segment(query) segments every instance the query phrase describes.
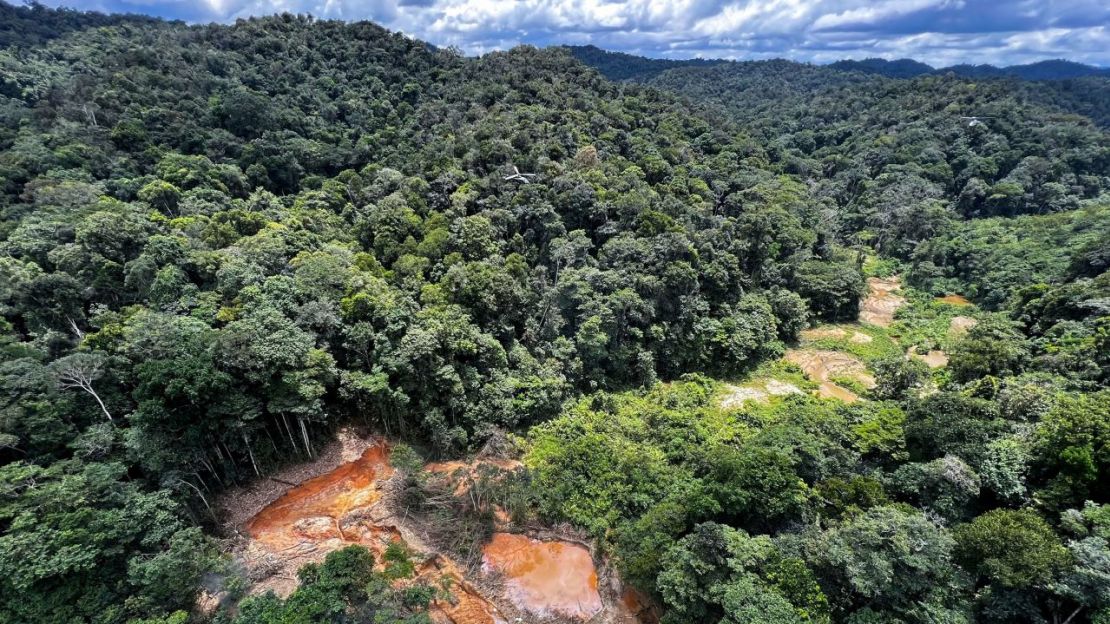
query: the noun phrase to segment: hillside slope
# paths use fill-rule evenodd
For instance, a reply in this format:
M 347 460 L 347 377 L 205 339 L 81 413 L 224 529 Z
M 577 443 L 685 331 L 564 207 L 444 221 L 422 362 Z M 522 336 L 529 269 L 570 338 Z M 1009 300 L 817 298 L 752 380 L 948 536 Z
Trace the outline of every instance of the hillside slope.
M 627 611 L 685 624 L 935 622 L 1104 622 L 1110 612 L 1110 390 L 1110 277 L 1106 247 L 1110 153 L 1105 129 L 1066 107 L 1086 99 L 1088 86 L 1051 104 L 1014 82 L 927 76 L 906 81 L 782 61 L 692 66 L 642 64 L 648 84 L 611 82 L 564 50 L 522 47 L 469 59 L 376 26 L 287 15 L 202 26 L 27 8 L 9 10 L 5 33 L 32 19 L 38 27 L 0 55 L 0 622 L 196 624 L 492 624 L 500 613 L 557 620 L 599 613 L 613 621 Z M 560 571 L 561 553 L 580 571 L 558 614 L 498 571 Z M 526 544 L 548 564 L 514 561 Z

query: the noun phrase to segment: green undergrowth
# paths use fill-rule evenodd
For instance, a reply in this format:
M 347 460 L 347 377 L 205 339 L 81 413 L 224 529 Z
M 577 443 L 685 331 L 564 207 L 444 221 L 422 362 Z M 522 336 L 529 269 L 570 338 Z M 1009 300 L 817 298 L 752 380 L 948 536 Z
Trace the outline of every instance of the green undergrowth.
M 873 325 L 865 324 L 852 324 L 835 326 L 845 330 L 845 335 L 841 337 L 825 337 L 814 340 L 804 341 L 801 346 L 807 348 L 845 352 L 857 357 L 867 363 L 902 352 L 887 329 Z M 858 332 L 871 338 L 870 342 L 852 342 L 853 332 Z
M 832 376 L 829 381 L 850 391 L 860 396 L 866 396 L 870 390 L 856 378 L 851 376 Z
M 810 380 L 797 365 L 782 359 L 763 361 L 759 366 L 742 377 L 723 380 L 719 387 L 719 394 L 725 394 L 728 385 L 762 388 L 767 381 L 774 380 L 796 386 L 804 392 L 816 390 L 818 385 Z M 771 400 L 781 400 L 782 396 L 770 396 Z
M 963 306 L 938 301 L 936 297 L 923 291 L 904 286 L 903 293 L 908 302 L 895 314 L 895 322 L 889 329 L 889 335 L 907 348 L 914 347 L 921 352 L 936 349 L 949 350 L 956 341 L 950 334 L 952 318 L 959 316 L 977 318 L 980 314 L 979 308 L 973 305 Z
M 701 521 L 726 522 L 757 535 L 789 517 L 811 517 L 824 505 L 814 489 L 820 481 L 868 457 L 888 457 L 901 453 L 903 413 L 896 404 L 874 400 L 851 405 L 804 395 L 790 395 L 771 402 L 752 401 L 728 411 L 719 406 L 722 382 L 699 376 L 692 376 L 645 390 L 616 393 L 595 393 L 576 402 L 558 418 L 531 428 L 524 456 L 540 521 L 570 521 L 598 539 L 602 549 L 612 554 L 626 579 L 648 590 L 653 585 L 663 551 Z M 800 386 L 806 383 L 797 370 L 769 363 L 761 372 Z
M 892 276 L 904 273 L 905 265 L 900 261 L 893 258 L 885 258 L 872 255 L 868 255 L 865 259 L 862 268 L 863 275 L 866 277 L 888 278 Z

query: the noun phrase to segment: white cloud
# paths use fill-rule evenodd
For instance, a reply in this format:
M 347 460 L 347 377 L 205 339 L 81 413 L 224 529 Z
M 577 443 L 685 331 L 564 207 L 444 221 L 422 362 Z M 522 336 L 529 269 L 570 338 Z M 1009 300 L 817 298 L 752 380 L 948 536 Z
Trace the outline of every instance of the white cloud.
M 1094 0 L 1047 2 L 1040 0 L 51 0 L 50 4 L 64 4 L 78 8 L 141 12 L 196 21 L 221 21 L 285 11 L 346 20 L 369 19 L 438 45 L 454 45 L 472 54 L 524 44 L 592 43 L 605 48 L 663 57 L 789 58 L 819 62 L 873 56 L 892 58 L 912 57 L 938 66 L 961 62 L 1009 64 L 1059 57 L 1110 66 L 1110 4 Z

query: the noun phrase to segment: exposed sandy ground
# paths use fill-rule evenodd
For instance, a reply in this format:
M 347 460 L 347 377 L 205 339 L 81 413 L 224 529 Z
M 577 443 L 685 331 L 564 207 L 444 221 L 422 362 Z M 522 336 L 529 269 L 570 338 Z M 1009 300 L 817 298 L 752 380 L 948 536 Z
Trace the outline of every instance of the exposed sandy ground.
M 852 343 L 861 344 L 866 344 L 874 341 L 871 336 L 849 326 L 842 326 L 832 325 L 803 330 L 800 334 L 801 341 L 805 342 L 809 342 L 827 339 L 842 340 L 846 338 Z
M 923 361 L 931 368 L 940 368 L 946 366 L 949 360 L 948 355 L 942 350 L 931 350 L 924 354 L 919 354 L 912 347 L 908 353 L 909 357 Z
M 861 361 L 849 354 L 837 351 L 806 348 L 806 344 L 827 340 L 845 340 L 858 344 L 871 343 L 873 338 L 849 324 L 837 325 L 825 325 L 804 330 L 800 334 L 801 348 L 788 350 L 784 359 L 799 366 L 811 380 L 819 383 L 818 395 L 827 398 L 834 398 L 849 402 L 861 400 L 857 394 L 831 381 L 834 378 L 852 378 L 868 389 L 874 387 L 875 381 Z M 899 293 L 902 283 L 898 275 L 887 278 L 871 278 L 867 279 L 869 294 L 861 301 L 859 318 L 861 322 L 889 328 L 897 310 L 907 302 Z M 766 401 L 768 393 L 756 383 L 742 386 L 729 386 L 730 391 L 722 401 L 724 407 L 738 406 L 749 400 Z M 932 368 L 940 368 L 948 365 L 948 356 L 943 350 L 932 350 L 925 354 L 918 354 L 912 346 L 907 352 L 907 357 L 919 359 Z M 976 319 L 965 316 L 952 317 L 948 333 L 949 340 L 957 339 L 977 324 Z M 968 306 L 972 303 L 962 296 L 953 294 L 936 299 L 955 306 Z
M 833 339 L 837 340 L 844 339 L 847 335 L 847 330 L 839 326 L 822 326 L 803 330 L 798 334 L 801 341 L 814 341 L 826 339 Z
M 897 275 L 887 278 L 880 278 L 872 277 L 867 280 L 869 292 L 862 302 L 859 317 L 860 321 L 882 327 L 888 327 L 892 324 L 895 312 L 905 304 L 905 298 L 898 294 L 901 288 L 901 280 Z
M 601 624 L 639 624 L 654 621 L 654 610 L 624 587 L 609 564 L 600 560 L 587 542 L 573 541 L 580 546 L 552 546 L 560 538 L 556 532 L 545 532 L 533 541 L 538 552 L 571 553 L 582 573 L 567 574 L 562 559 L 544 560 L 541 572 L 530 572 L 532 582 L 563 570 L 556 584 L 539 588 L 559 587 L 576 580 L 591 586 L 592 595 L 598 609 L 545 608 L 542 594 L 531 596 L 532 602 L 525 604 L 513 600 L 514 579 L 492 566 L 485 572 L 466 570 L 431 546 L 420 524 L 399 511 L 395 495 L 399 481 L 387 461 L 389 446 L 379 438 L 361 438 L 349 431 L 342 431 L 337 441 L 323 450 L 316 461 L 293 466 L 248 487 L 231 490 L 220 499 L 218 508 L 224 513 L 225 531 L 233 537 L 232 555 L 252 582 L 251 594 L 272 591 L 286 597 L 298 586 L 296 571 L 306 563 L 322 561 L 327 553 L 355 543 L 367 547 L 379 559 L 391 542 L 403 542 L 413 554 L 417 569 L 417 581 L 435 585 L 448 578 L 452 586 L 452 600 L 437 600 L 429 614 L 439 624 L 484 624 L 586 622 Z M 520 465 L 516 461 L 486 457 L 474 462 L 446 462 L 428 465 L 431 471 L 455 476 L 474 475 L 481 463 L 512 470 Z M 537 609 L 540 616 L 523 610 L 521 606 Z M 551 597 L 551 604 L 558 608 L 557 595 Z M 456 493 L 466 494 L 465 486 Z
M 802 390 L 792 384 L 775 379 L 755 380 L 743 386 L 731 385 L 726 386 L 727 394 L 721 399 L 721 408 L 730 409 L 739 407 L 748 401 L 767 402 L 773 396 L 782 396 L 790 394 L 802 394 Z
M 942 297 L 937 297 L 935 301 L 955 306 L 962 307 L 973 305 L 972 302 L 962 295 L 954 294 L 950 294 Z
M 868 373 L 864 363 L 852 355 L 838 351 L 803 349 L 791 349 L 786 352 L 784 359 L 800 367 L 811 380 L 819 384 L 818 395 L 827 398 L 835 398 L 848 402 L 859 401 L 860 397 L 853 392 L 829 380 L 836 377 L 851 378 L 867 388 L 875 387 L 875 379 Z
M 951 319 L 948 334 L 950 340 L 958 338 L 967 333 L 971 328 L 975 327 L 978 323 L 977 319 L 965 316 L 956 316 Z

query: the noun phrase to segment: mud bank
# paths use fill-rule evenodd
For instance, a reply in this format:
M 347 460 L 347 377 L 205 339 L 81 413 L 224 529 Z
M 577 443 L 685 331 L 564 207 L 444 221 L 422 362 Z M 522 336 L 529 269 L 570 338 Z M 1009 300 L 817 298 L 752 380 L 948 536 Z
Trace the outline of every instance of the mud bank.
M 510 622 L 594 622 L 612 624 L 636 624 L 653 621 L 635 614 L 652 612 L 644 600 L 631 600 L 636 594 L 625 589 L 608 566 L 597 563 L 586 545 L 562 541 L 547 535 L 544 539 L 499 532 L 484 549 L 481 570 L 466 570 L 450 557 L 435 550 L 421 534 L 420 526 L 395 509 L 393 490 L 398 482 L 388 461 L 390 445 L 381 439 L 360 439 L 346 432 L 322 454 L 321 467 L 302 465 L 294 473 L 306 476 L 296 487 L 285 484 L 292 472 L 258 483 L 259 490 L 243 489 L 222 501 L 225 511 L 234 508 L 237 495 L 250 511 L 230 514 L 238 538 L 232 554 L 252 582 L 251 595 L 271 591 L 286 597 L 297 587 L 296 571 L 306 563 L 322 561 L 328 553 L 355 543 L 369 549 L 379 560 L 390 543 L 399 542 L 413 552 L 418 572 L 412 581 L 436 585 L 449 580 L 452 597 L 434 602 L 429 614 L 439 624 L 506 624 Z M 438 474 L 474 474 L 482 463 L 508 470 L 519 468 L 517 461 L 485 458 L 474 462 L 447 462 L 427 465 L 425 469 Z M 275 492 L 274 482 L 285 488 Z

